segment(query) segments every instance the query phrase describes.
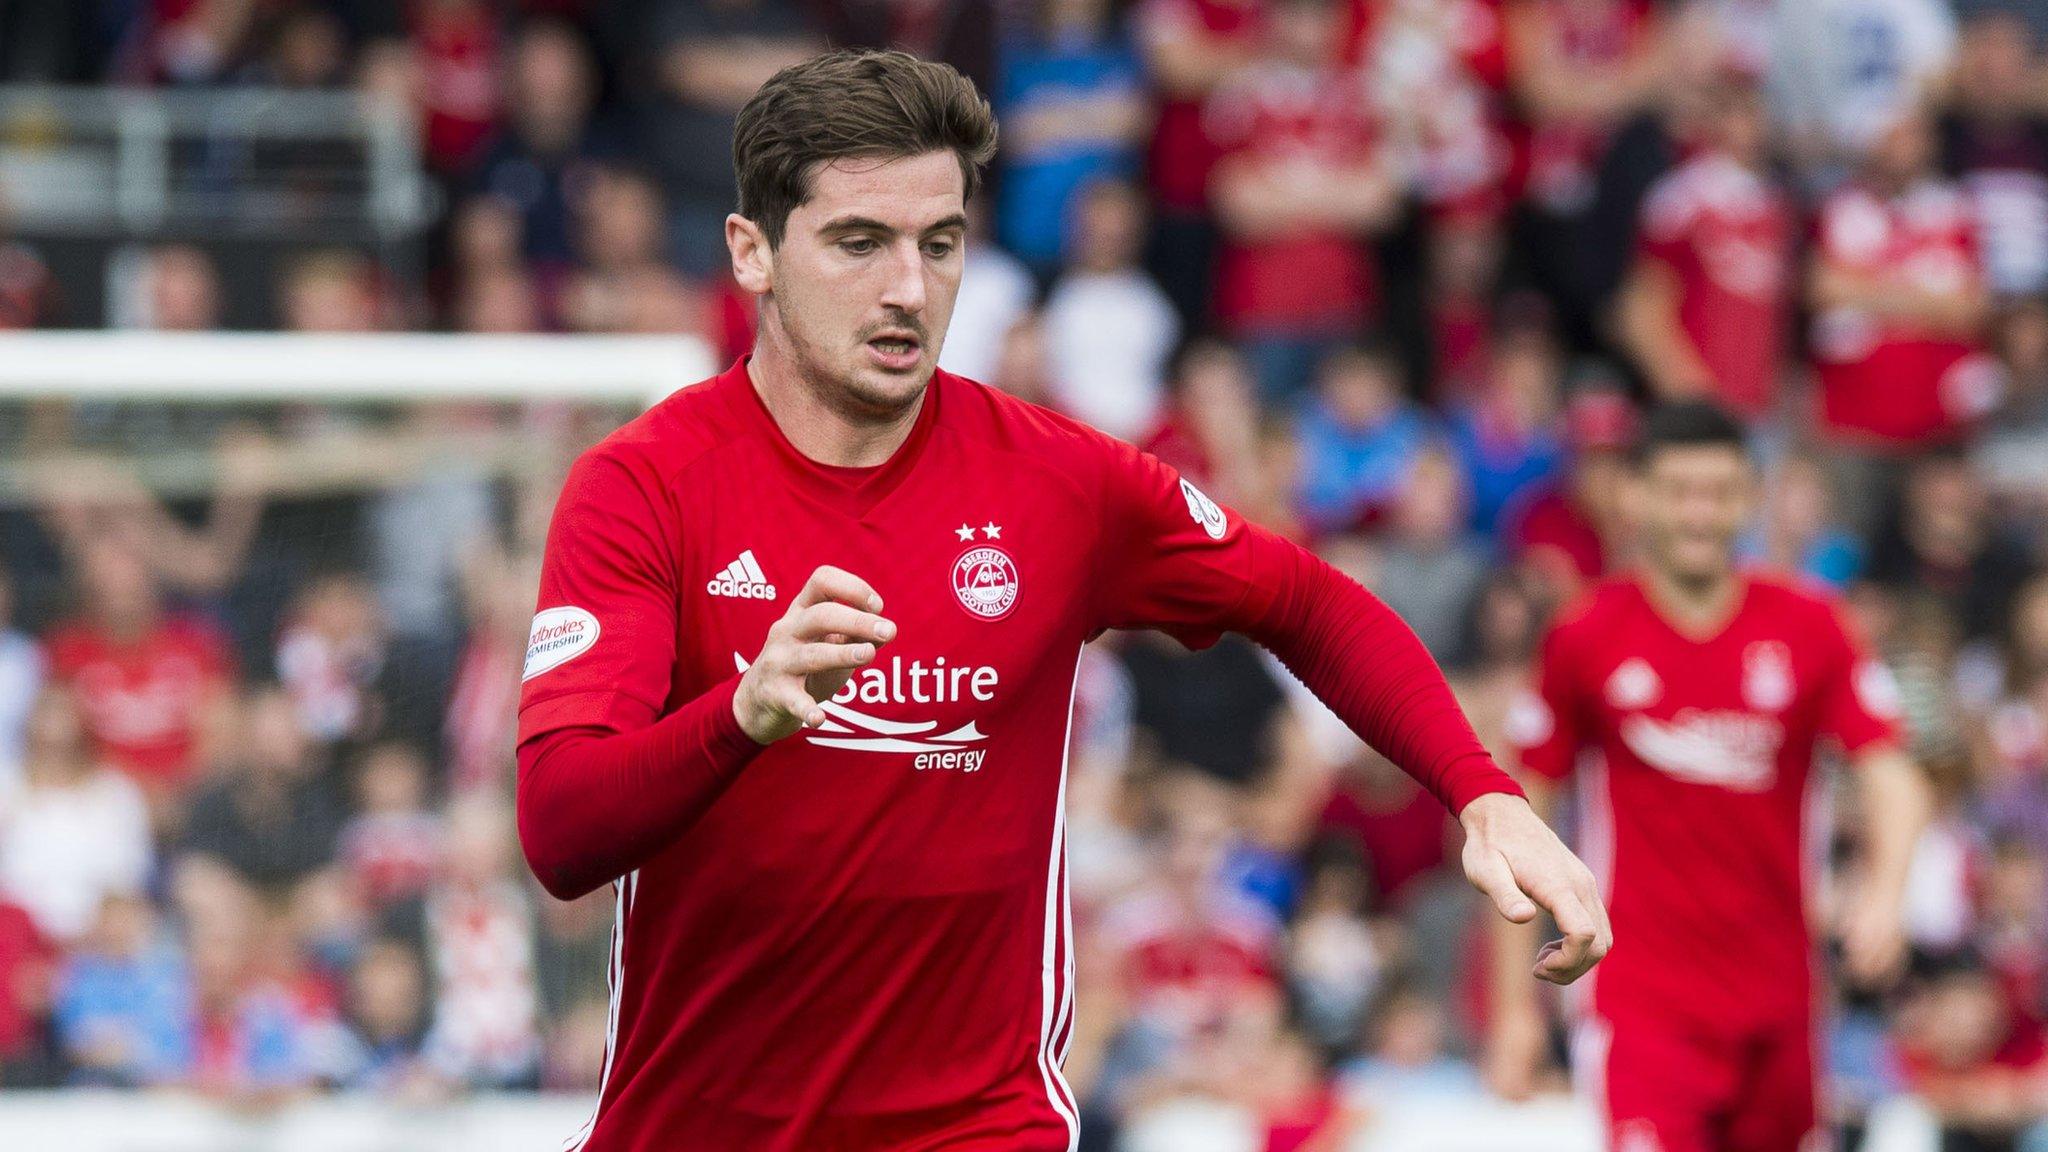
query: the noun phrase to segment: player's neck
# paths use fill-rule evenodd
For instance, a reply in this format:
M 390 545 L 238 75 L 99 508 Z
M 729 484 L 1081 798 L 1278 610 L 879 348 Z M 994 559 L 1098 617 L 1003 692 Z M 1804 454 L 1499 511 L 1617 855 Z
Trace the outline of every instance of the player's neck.
M 772 419 L 793 447 L 809 460 L 832 467 L 874 467 L 886 463 L 908 438 L 923 404 L 924 396 L 901 413 L 872 419 L 830 402 L 816 383 L 808 381 L 785 350 L 763 334 L 747 363 L 750 381 Z
M 1732 569 L 1707 579 L 1686 579 L 1651 565 L 1645 567 L 1642 582 L 1652 606 L 1679 632 L 1696 637 L 1710 637 L 1719 633 L 1738 610 L 1744 582 L 1740 574 Z

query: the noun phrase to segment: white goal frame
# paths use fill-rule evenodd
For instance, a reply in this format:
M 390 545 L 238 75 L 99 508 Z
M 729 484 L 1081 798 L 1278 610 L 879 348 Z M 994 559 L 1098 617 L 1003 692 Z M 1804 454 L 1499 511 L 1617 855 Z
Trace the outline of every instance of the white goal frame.
M 0 333 L 0 399 L 148 400 L 217 402 L 502 400 L 616 401 L 645 407 L 719 370 L 709 343 L 694 336 L 214 333 L 167 333 L 85 330 Z

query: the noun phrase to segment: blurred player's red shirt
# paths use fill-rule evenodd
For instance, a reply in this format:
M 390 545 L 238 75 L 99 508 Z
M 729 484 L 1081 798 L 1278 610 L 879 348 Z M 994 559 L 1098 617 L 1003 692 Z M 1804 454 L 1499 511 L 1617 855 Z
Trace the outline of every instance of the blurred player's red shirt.
M 1746 576 L 1740 609 L 1714 637 L 1698 641 L 1681 634 L 1654 608 L 1637 578 L 1607 580 L 1555 626 L 1542 645 L 1538 690 L 1516 706 L 1508 727 L 1527 770 L 1561 780 L 1590 752 L 1580 778 L 1583 812 L 1582 855 L 1604 883 L 1617 946 L 1594 974 L 1593 1009 L 1609 1019 L 1655 1007 L 1732 1027 L 1801 1019 L 1810 1009 L 1811 967 L 1802 830 L 1816 746 L 1826 737 L 1852 752 L 1894 736 L 1894 689 L 1883 667 L 1863 657 L 1830 602 L 1762 574 Z
M 900 634 L 827 705 L 828 723 L 760 749 L 692 823 L 617 884 L 621 933 L 613 955 L 614 1033 L 589 1152 L 682 1148 L 779 1152 L 940 1148 L 1040 1152 L 1072 1148 L 1078 1130 L 1073 1099 L 1058 1070 L 1071 1034 L 1073 962 L 1065 891 L 1062 792 L 1076 669 L 1084 641 L 1105 628 L 1158 627 L 1197 647 L 1230 630 L 1264 632 L 1283 580 L 1269 562 L 1305 554 L 1220 508 L 1152 456 L 964 379 L 936 372 L 910 435 L 886 464 L 866 470 L 824 467 L 803 457 L 770 417 L 741 362 L 719 377 L 671 397 L 585 455 L 568 478 L 550 537 L 521 706 L 522 757 L 562 728 L 634 733 L 729 686 L 817 566 L 834 564 L 871 582 Z M 1447 805 L 1511 787 L 1453 713 L 1427 723 L 1467 781 L 1438 789 Z M 533 774 L 523 757 L 521 810 L 529 845 L 555 831 L 525 789 Z M 720 740 L 747 743 L 724 696 Z M 1400 691 L 1413 698 L 1423 681 L 1404 671 Z M 1333 624 L 1328 608 L 1291 629 Z
M 1719 153 L 1707 153 L 1690 161 L 1662 179 L 1649 193 L 1642 220 L 1642 257 L 1666 266 L 1680 284 L 1679 321 L 1713 378 L 1716 398 L 1751 418 L 1763 415 L 1771 407 L 1790 309 L 1792 218 L 1788 202 L 1765 178 Z
M 1838 308 L 1818 313 L 1812 325 L 1813 355 L 1822 395 L 1824 424 L 1840 438 L 1876 445 L 1909 445 L 1951 439 L 1997 402 L 2002 384 L 1994 361 L 1983 355 L 1976 342 L 1901 321 L 1888 321 L 1859 309 Z M 1827 199 L 1820 212 L 1817 243 L 1821 256 L 1841 267 L 1907 291 L 1949 291 L 1983 278 L 1975 217 L 1965 193 L 1954 184 L 1929 179 L 1892 198 L 1853 185 Z

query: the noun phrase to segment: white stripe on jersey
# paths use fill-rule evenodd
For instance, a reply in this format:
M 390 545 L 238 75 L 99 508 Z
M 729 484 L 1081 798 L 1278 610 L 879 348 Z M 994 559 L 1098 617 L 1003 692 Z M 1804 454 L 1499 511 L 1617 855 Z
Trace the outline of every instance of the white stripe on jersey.
M 627 922 L 637 888 L 638 869 L 614 882 L 615 910 L 610 961 L 606 972 L 609 997 L 606 1045 L 597 1097 L 588 1120 L 564 1143 L 563 1152 L 580 1152 L 593 1134 L 613 1066 L 622 996 L 624 947 Z
M 742 552 L 737 563 L 742 565 L 746 574 L 745 581 L 765 584 L 767 580 L 754 555 L 750 549 Z
M 1065 852 L 1065 828 L 1064 813 L 1074 705 L 1084 648 L 1077 651 L 1062 747 L 1062 764 L 1056 800 L 1056 812 L 1049 856 L 1042 964 L 1043 997 L 1038 1060 L 1049 1103 L 1064 1120 L 1069 1132 L 1068 1151 L 1078 1148 L 1078 1117 L 1071 1103 L 1071 1091 L 1058 1064 L 1065 1052 L 1054 1053 L 1056 1033 L 1071 1010 L 1073 959 L 1071 936 L 1061 930 L 1071 923 L 1064 872 Z

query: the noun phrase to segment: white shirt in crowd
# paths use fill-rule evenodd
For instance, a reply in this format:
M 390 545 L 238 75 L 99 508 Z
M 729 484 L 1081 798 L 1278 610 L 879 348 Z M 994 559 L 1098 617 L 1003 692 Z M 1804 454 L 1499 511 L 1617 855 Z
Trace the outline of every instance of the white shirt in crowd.
M 18 631 L 0 630 L 0 788 L 6 787 L 19 779 L 27 719 L 43 680 L 45 662 L 39 647 L 33 640 Z
M 1029 312 L 1034 302 L 1035 288 L 1029 272 L 1011 254 L 988 243 L 978 243 L 969 247 L 960 287 L 938 365 L 949 372 L 987 384 L 998 363 L 1004 342 L 1013 326 Z
M 0 786 L 0 896 L 26 910 L 44 934 L 59 943 L 73 942 L 91 928 L 107 895 L 141 892 L 152 867 L 153 853 L 147 808 L 139 786 L 116 771 L 100 768 L 69 787 L 35 787 L 18 780 Z
M 1044 310 L 1045 339 L 1054 398 L 1062 410 L 1111 435 L 1131 441 L 1153 430 L 1165 398 L 1165 372 L 1179 334 L 1179 319 L 1164 291 L 1141 271 L 1130 269 L 1104 273 L 1072 272 L 1063 277 L 1053 289 Z

